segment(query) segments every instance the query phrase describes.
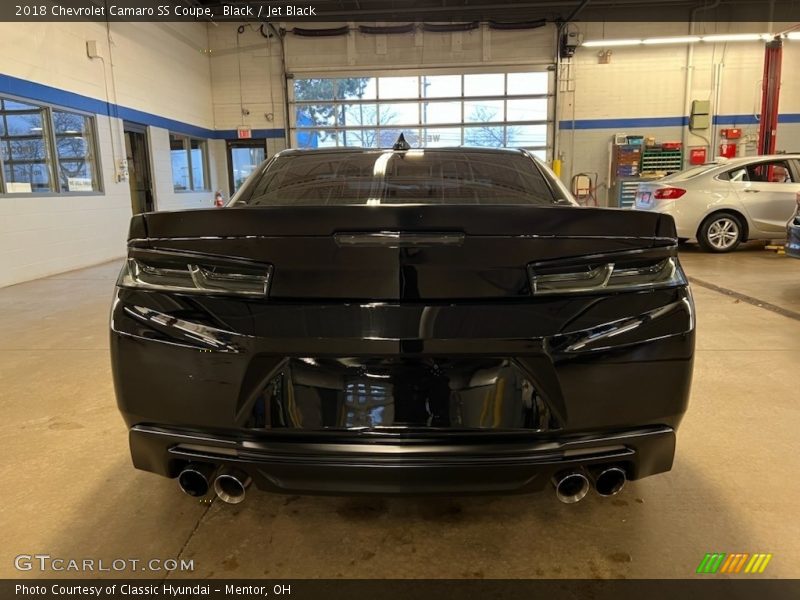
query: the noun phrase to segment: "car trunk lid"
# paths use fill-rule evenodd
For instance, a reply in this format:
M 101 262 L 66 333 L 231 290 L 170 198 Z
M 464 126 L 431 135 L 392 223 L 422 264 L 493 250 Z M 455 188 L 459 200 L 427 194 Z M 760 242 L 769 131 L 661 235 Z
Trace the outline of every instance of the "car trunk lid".
M 131 251 L 155 250 L 272 264 L 271 299 L 427 300 L 481 298 L 521 298 L 531 295 L 526 266 L 533 262 L 556 262 L 676 244 L 672 218 L 647 213 L 570 207 L 385 205 L 371 206 L 236 208 L 154 213 L 133 218 L 130 243 Z

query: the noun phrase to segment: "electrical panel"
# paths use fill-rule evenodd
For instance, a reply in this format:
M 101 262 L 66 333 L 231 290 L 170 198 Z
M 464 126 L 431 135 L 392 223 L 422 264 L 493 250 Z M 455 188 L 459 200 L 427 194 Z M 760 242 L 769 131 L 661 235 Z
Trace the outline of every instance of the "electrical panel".
M 693 100 L 689 124 L 690 130 L 700 130 L 709 129 L 711 125 L 710 112 L 710 101 L 704 100 Z

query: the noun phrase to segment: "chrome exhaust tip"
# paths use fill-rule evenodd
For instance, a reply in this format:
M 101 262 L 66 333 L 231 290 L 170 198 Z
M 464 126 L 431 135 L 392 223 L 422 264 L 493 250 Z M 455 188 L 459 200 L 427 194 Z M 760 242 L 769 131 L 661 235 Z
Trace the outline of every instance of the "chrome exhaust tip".
M 238 470 L 227 470 L 218 476 L 214 481 L 214 489 L 218 498 L 224 502 L 231 504 L 238 504 L 244 501 L 247 487 L 251 484 L 251 478 L 245 473 Z
M 599 495 L 606 497 L 615 495 L 621 491 L 627 480 L 626 472 L 622 467 L 616 466 L 599 469 L 594 476 L 595 489 Z
M 206 495 L 210 488 L 213 477 L 217 467 L 211 464 L 203 463 L 189 463 L 180 473 L 178 477 L 178 483 L 181 490 L 188 495 L 194 497 L 201 497 Z
M 566 504 L 576 503 L 583 499 L 588 493 L 590 486 L 589 481 L 585 474 L 579 471 L 564 471 L 554 476 L 552 482 L 554 486 L 558 500 Z

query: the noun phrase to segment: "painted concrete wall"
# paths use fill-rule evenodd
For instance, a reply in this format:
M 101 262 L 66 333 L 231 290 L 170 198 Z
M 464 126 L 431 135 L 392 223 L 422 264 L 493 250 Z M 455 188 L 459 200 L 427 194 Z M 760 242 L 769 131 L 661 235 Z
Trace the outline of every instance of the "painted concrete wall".
M 87 195 L 0 196 L 0 287 L 93 264 L 124 255 L 127 227 L 132 212 L 129 183 L 117 181 L 116 162 L 125 155 L 121 116 L 136 121 L 154 119 L 165 126 L 148 128 L 157 209 L 166 210 L 211 206 L 213 193 L 177 193 L 173 190 L 167 125 L 200 133 L 214 130 L 210 66 L 207 51 L 208 40 L 206 24 L 111 23 L 109 30 L 102 23 L 0 23 L 0 94 L 10 94 L 37 101 L 44 95 L 51 103 L 96 113 L 98 147 L 102 169 L 103 193 Z M 217 163 L 224 164 L 225 143 L 216 139 L 209 144 L 211 190 L 216 189 L 227 180 Z M 86 41 L 95 40 L 101 58 L 91 59 L 87 56 Z M 121 113 L 117 107 L 129 109 Z
M 128 222 L 131 215 L 130 191 L 127 183 L 116 183 L 112 160 L 104 158 L 111 156 L 110 130 L 120 122 L 98 115 L 97 124 L 100 152 L 103 157 L 102 166 L 105 193 L 84 196 L 64 195 L 0 197 L 0 287 L 101 262 L 124 254 Z
M 694 134 L 680 122 L 691 113 L 691 100 L 710 100 L 712 113 L 718 122 L 716 129 L 739 126 L 745 134 L 739 149 L 741 155 L 755 155 L 758 124 L 754 116 L 760 112 L 760 90 L 764 61 L 764 42 L 696 43 L 691 50 L 688 45 L 612 47 L 610 64 L 602 64 L 598 55 L 603 48 L 579 48 L 574 58 L 561 68 L 559 118 L 561 126 L 559 140 L 564 162 L 563 178 L 567 182 L 575 173 L 586 172 L 599 174 L 601 198 L 605 197 L 609 165 L 609 142 L 615 133 L 656 137 L 660 141 L 683 141 L 687 147 L 707 146 L 711 157 L 719 153 L 720 135 L 712 129 Z M 800 71 L 800 42 L 788 41 L 784 45 L 780 112 L 783 116 L 778 129 L 777 151 L 800 150 L 800 79 L 794 75 Z M 591 23 L 579 26 L 585 40 L 638 38 L 690 34 L 689 25 L 684 23 L 637 24 Z M 742 23 L 697 23 L 691 32 L 695 34 L 763 33 L 787 30 L 792 24 Z M 662 123 L 636 127 L 630 119 L 662 120 Z
M 108 31 L 104 23 L 80 22 L 60 23 L 0 23 L 0 73 L 48 85 L 60 89 L 200 126 L 213 128 L 209 65 L 206 53 L 207 33 L 205 24 L 183 23 L 111 23 Z M 87 58 L 86 41 L 95 40 L 102 60 Z M 111 78 L 112 64 L 114 72 L 113 82 Z

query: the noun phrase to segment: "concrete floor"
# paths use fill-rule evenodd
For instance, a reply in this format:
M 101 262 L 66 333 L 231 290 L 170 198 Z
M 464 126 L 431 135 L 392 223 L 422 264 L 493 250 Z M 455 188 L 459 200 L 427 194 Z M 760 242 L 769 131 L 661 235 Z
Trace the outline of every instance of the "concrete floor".
M 797 515 L 800 481 L 798 370 L 800 351 L 800 321 L 697 284 L 694 288 L 698 314 L 697 360 L 691 406 L 679 434 L 677 460 L 671 473 L 629 484 L 617 498 L 603 500 L 593 494 L 578 505 L 560 505 L 552 493 L 515 497 L 369 498 L 290 497 L 251 492 L 243 505 L 202 504 L 178 492 L 176 483 L 131 468 L 125 429 L 115 407 L 107 347 L 107 316 L 117 262 L 0 290 L 0 444 L 4 458 L 0 466 L 4 492 L 0 512 L 0 577 L 41 576 L 14 570 L 14 555 L 44 553 L 63 558 L 193 558 L 195 570 L 186 577 L 479 577 L 492 578 L 581 577 L 644 578 L 692 576 L 705 552 L 770 552 L 775 555 L 763 576 L 800 577 L 800 520 Z M 755 248 L 717 257 L 687 249 L 683 258 L 690 277 L 800 312 L 800 262 Z M 149 574 L 126 571 L 115 576 L 144 576 Z

